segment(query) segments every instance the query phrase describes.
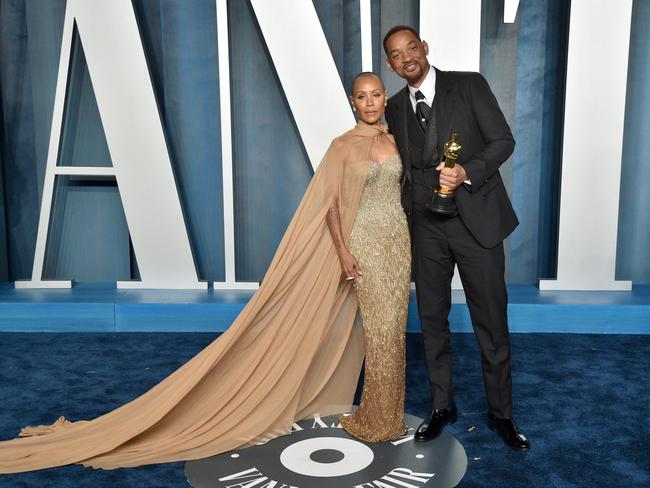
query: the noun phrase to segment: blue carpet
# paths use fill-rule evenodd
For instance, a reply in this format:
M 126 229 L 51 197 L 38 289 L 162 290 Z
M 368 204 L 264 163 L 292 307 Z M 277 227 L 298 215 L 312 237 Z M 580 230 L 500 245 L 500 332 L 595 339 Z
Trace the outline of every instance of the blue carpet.
M 650 336 L 567 334 L 514 334 L 512 338 L 516 419 L 531 440 L 533 447 L 527 454 L 509 451 L 484 424 L 485 408 L 478 347 L 472 334 L 454 334 L 456 399 L 460 412 L 459 422 L 449 429 L 464 444 L 469 460 L 468 471 L 460 487 L 605 487 L 650 486 L 650 422 L 648 406 L 650 398 Z M 52 422 L 61 413 L 72 419 L 92 418 L 125 403 L 148 389 L 208 344 L 214 337 L 210 334 L 149 334 L 127 333 L 96 334 L 0 333 L 0 439 L 14 437 L 22 425 Z M 1 487 L 186 487 L 182 462 L 138 468 L 103 471 L 74 466 L 0 477 Z M 421 335 L 408 334 L 407 412 L 422 417 L 427 416 L 430 400 L 423 366 Z

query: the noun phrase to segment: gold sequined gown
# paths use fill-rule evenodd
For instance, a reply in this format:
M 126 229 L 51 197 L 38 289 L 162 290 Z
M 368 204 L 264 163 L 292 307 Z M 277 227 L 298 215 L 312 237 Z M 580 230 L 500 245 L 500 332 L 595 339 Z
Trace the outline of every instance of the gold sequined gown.
M 405 428 L 403 420 L 405 389 L 405 335 L 411 271 L 410 239 L 406 218 L 400 202 L 400 181 L 402 166 L 399 156 L 395 154 L 383 163 L 369 162 L 368 173 L 349 242 L 349 250 L 359 262 L 363 275 L 355 281 L 355 289 L 362 319 L 365 350 L 365 369 L 364 384 L 360 405 L 353 415 L 341 419 L 342 425 L 349 433 L 365 441 L 376 442 L 394 439 L 404 434 Z

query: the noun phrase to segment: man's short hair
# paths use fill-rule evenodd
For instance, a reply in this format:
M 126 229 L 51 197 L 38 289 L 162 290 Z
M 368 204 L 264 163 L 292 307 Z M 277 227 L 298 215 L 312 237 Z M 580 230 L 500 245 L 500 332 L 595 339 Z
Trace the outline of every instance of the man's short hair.
M 415 35 L 420 42 L 421 40 L 420 36 L 418 31 L 411 27 L 407 25 L 398 25 L 391 28 L 385 35 L 383 40 L 383 44 L 384 50 L 388 57 L 387 43 L 388 39 L 394 34 L 401 31 L 409 31 Z

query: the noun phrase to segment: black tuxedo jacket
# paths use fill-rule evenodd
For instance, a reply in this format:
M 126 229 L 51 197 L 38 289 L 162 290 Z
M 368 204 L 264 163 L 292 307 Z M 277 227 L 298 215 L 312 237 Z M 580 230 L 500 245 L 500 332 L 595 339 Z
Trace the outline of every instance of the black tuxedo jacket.
M 512 154 L 515 144 L 511 131 L 486 80 L 479 73 L 461 72 L 445 72 L 434 68 L 436 72 L 436 86 L 431 118 L 425 138 L 423 158 L 426 162 L 437 154 L 442 155 L 444 144 L 450 140 L 452 131 L 458 133 L 458 142 L 462 147 L 459 162 L 467 172 L 471 185 L 463 184 L 455 190 L 456 205 L 460 217 L 472 235 L 482 247 L 491 248 L 504 240 L 519 224 L 498 170 L 500 166 Z M 411 160 L 407 130 L 407 117 L 413 110 L 407 86 L 389 99 L 385 115 L 390 131 L 395 137 L 404 167 L 402 191 L 402 203 L 409 216 L 413 207 L 412 195 Z M 435 167 L 439 161 L 430 161 L 429 165 Z M 437 186 L 437 171 L 435 185 Z

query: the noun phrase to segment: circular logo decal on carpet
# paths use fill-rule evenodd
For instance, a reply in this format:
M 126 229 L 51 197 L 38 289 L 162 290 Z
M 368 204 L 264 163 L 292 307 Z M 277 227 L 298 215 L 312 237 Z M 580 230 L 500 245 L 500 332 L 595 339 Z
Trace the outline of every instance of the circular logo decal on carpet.
M 413 433 L 422 420 L 407 414 L 404 419 L 409 429 L 404 436 L 393 441 L 380 443 L 366 443 L 347 434 L 340 425 L 339 415 L 300 421 L 293 426 L 291 435 L 281 436 L 262 444 L 200 460 L 186 462 L 185 469 L 188 482 L 195 488 L 418 488 L 449 488 L 457 485 L 464 475 L 467 467 L 467 458 L 463 446 L 450 434 L 445 432 L 437 439 L 427 442 L 414 442 Z

